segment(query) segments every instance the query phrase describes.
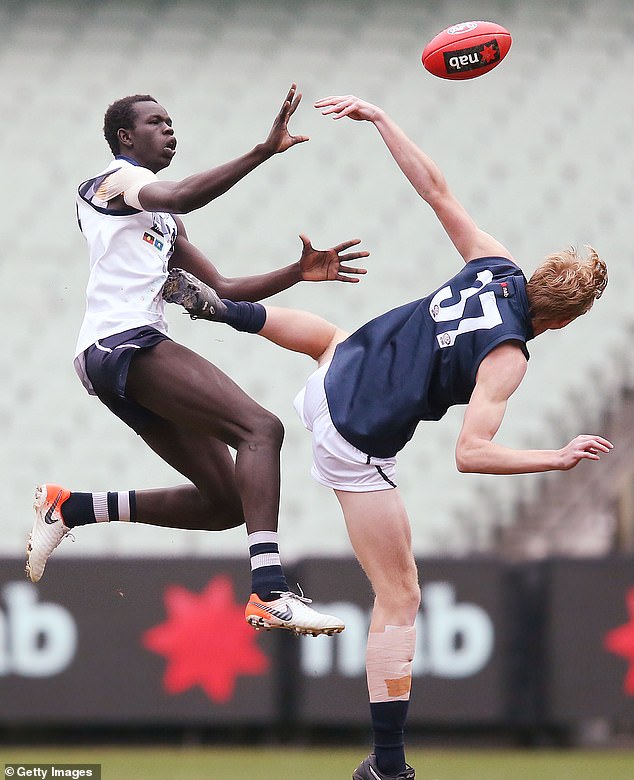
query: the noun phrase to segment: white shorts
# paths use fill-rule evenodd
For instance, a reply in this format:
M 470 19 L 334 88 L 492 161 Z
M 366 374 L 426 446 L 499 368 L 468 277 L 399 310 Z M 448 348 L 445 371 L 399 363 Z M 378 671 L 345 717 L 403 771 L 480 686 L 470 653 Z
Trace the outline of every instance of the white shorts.
M 368 492 L 395 488 L 396 458 L 375 458 L 367 455 L 356 448 L 342 437 L 336 429 L 330 415 L 324 387 L 324 378 L 330 364 L 326 363 L 309 377 L 303 389 L 299 392 L 294 401 L 294 406 L 303 424 L 312 434 L 313 463 L 311 473 L 314 479 L 320 483 L 334 489 L 353 492 Z

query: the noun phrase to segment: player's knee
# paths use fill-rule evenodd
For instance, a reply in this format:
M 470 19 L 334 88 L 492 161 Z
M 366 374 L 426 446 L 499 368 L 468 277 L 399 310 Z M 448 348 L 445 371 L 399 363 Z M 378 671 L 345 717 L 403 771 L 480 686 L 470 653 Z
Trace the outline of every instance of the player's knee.
M 415 565 L 399 572 L 394 572 L 395 576 L 390 578 L 385 587 L 380 590 L 376 589 L 377 599 L 382 607 L 394 613 L 412 615 L 417 613 L 421 600 L 421 593 Z
M 419 607 L 421 600 L 421 592 L 417 577 L 410 574 L 404 577 L 395 589 L 399 601 L 407 610 L 416 613 Z
M 273 414 L 265 410 L 261 410 L 261 412 L 253 422 L 252 429 L 249 437 L 249 442 L 250 446 L 265 446 L 269 448 L 281 449 L 284 437 L 284 427 L 280 419 Z
M 408 602 L 409 606 L 414 612 L 418 612 L 421 602 L 421 590 L 417 580 L 412 583 L 408 592 Z

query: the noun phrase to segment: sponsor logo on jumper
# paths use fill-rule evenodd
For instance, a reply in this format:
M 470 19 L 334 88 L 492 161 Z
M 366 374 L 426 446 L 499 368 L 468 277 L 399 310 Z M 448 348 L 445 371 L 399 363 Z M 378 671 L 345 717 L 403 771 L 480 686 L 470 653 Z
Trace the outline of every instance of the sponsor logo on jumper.
M 463 49 L 443 53 L 444 60 L 447 74 L 451 74 L 478 69 L 492 64 L 500 60 L 500 52 L 497 40 L 494 38 L 487 42 Z

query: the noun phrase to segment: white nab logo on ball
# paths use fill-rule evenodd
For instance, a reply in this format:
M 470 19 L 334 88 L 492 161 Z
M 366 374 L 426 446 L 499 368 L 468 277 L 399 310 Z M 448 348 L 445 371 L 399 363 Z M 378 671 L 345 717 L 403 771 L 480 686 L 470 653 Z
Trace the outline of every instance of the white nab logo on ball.
M 477 22 L 471 21 L 473 22 L 465 22 L 454 25 L 446 29 L 446 33 L 451 35 L 455 35 L 459 34 L 473 30 L 477 28 Z

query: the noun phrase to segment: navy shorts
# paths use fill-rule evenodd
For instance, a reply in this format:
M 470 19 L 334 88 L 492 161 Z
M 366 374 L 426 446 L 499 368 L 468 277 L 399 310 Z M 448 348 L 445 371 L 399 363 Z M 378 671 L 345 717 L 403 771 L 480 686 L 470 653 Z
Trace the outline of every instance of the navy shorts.
M 86 349 L 84 353 L 86 372 L 97 396 L 110 410 L 138 434 L 152 422 L 160 418 L 154 413 L 132 400 L 126 398 L 125 390 L 130 363 L 134 355 L 140 350 L 152 348 L 162 341 L 169 340 L 168 336 L 152 327 L 144 326 L 135 328 L 101 339 Z

